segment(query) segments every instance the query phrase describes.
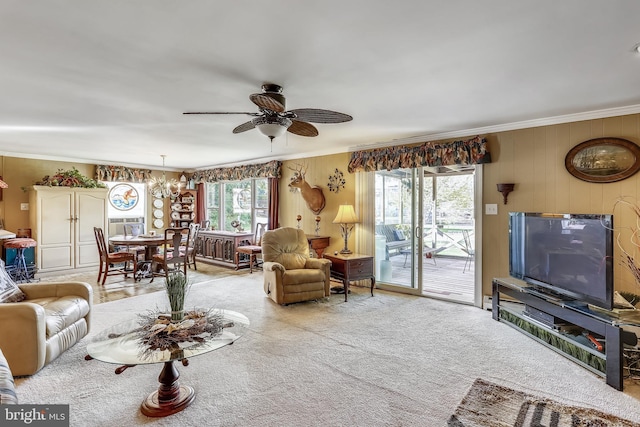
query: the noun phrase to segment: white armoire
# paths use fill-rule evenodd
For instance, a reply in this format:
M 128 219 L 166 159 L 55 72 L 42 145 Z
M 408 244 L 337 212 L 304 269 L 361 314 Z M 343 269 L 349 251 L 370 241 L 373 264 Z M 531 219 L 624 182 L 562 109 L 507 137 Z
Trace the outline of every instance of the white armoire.
M 47 272 L 98 266 L 100 261 L 93 228 L 98 226 L 107 231 L 108 223 L 107 211 L 108 195 L 108 189 L 39 186 L 35 185 L 30 191 L 30 222 L 32 230 L 32 237 L 37 241 L 36 256 L 36 264 L 39 272 L 43 273 Z

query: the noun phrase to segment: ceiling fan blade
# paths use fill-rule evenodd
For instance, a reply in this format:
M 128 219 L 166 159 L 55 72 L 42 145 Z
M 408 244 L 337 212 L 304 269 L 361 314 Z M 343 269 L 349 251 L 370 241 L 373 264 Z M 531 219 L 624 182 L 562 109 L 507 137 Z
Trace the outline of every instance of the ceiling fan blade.
M 353 119 L 350 115 L 329 110 L 308 108 L 301 109 L 296 109 L 288 111 L 296 115 L 293 119 L 317 123 L 340 123 L 350 121 Z
M 185 112 L 182 114 L 188 115 L 192 114 L 194 115 L 198 114 L 203 115 L 231 115 L 240 114 L 252 116 L 258 116 L 259 114 L 260 113 L 246 112 Z
M 284 97 L 278 94 L 270 94 L 274 96 L 271 96 L 268 94 L 262 93 L 264 94 L 254 94 L 250 95 L 250 100 L 259 107 L 265 109 L 281 113 L 285 111 L 284 101 Z M 274 98 L 278 96 L 282 98 L 282 102 Z
M 235 134 L 247 131 L 255 128 L 255 126 L 253 122 L 252 121 L 248 121 L 234 128 L 232 132 Z
M 309 123 L 303 122 L 302 121 L 292 120 L 292 124 L 288 127 L 287 131 L 297 135 L 308 137 L 314 137 L 318 135 L 318 131 L 317 128 Z

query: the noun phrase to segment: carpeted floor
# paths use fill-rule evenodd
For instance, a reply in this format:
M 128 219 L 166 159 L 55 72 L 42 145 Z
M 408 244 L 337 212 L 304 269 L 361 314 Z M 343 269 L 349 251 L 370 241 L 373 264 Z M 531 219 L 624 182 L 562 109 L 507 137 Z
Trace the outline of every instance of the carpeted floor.
M 131 426 L 135 425 L 188 426 L 445 426 L 477 378 L 569 405 L 588 407 L 640 423 L 640 401 L 606 385 L 604 380 L 502 323 L 492 321 L 490 312 L 468 306 L 380 291 L 372 298 L 366 288 L 355 287 L 346 304 L 341 294 L 321 301 L 280 306 L 267 299 L 262 288 L 262 272 L 227 277 L 194 285 L 187 298 L 187 305 L 225 308 L 243 313 L 252 321 L 247 333 L 232 345 L 191 359 L 188 367 L 179 366 L 182 383 L 193 387 L 197 394 L 194 403 L 184 411 L 163 419 L 150 419 L 140 413 L 139 405 L 156 386 L 161 365 L 143 365 L 130 368 L 120 375 L 113 374 L 116 366 L 98 361 L 85 361 L 86 343 L 102 328 L 133 318 L 141 311 L 166 305 L 166 294 L 160 292 L 94 305 L 91 334 L 31 378 L 16 379 L 17 390 L 21 403 L 69 403 L 72 426 Z
M 81 281 L 91 284 L 93 288 L 94 304 L 102 303 L 160 291 L 164 291 L 164 279 L 161 277 L 157 277 L 152 281 L 148 277 L 136 282 L 131 275 L 125 276 L 120 274 L 108 276 L 104 285 L 98 284 L 97 279 L 99 269 L 95 268 L 84 272 L 76 272 L 62 275 L 54 273 L 46 275 L 36 275 L 36 279 L 41 282 L 62 281 Z M 195 284 L 214 279 L 247 274 L 248 270 L 244 269 L 236 271 L 232 268 L 209 264 L 202 262 L 198 262 L 197 266 L 197 270 L 191 269 L 188 270 L 188 277 L 191 283 Z

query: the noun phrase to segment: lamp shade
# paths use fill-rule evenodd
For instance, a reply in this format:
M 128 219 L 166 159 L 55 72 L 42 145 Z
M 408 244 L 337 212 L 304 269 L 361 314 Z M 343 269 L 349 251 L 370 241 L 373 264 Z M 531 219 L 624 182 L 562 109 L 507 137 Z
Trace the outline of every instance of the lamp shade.
M 252 122 L 257 129 L 264 135 L 272 139 L 282 136 L 293 122 L 290 119 L 282 117 L 257 117 L 252 120 Z
M 340 205 L 338 212 L 333 222 L 339 224 L 349 224 L 358 223 L 359 221 L 355 213 L 353 205 Z

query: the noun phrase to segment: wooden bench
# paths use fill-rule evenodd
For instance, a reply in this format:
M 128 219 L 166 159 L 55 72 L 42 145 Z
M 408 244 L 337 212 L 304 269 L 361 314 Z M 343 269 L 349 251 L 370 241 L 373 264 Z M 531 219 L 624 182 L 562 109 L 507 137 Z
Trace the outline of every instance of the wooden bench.
M 405 237 L 404 239 L 399 237 L 404 237 L 403 232 L 397 228 L 397 225 L 389 224 L 376 225 L 376 234 L 385 236 L 386 242 L 386 260 L 391 256 L 391 251 L 395 251 L 393 255 L 400 255 L 402 250 L 409 248 L 411 245 L 411 241 Z

